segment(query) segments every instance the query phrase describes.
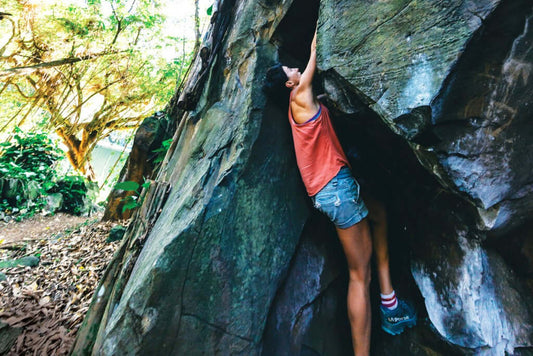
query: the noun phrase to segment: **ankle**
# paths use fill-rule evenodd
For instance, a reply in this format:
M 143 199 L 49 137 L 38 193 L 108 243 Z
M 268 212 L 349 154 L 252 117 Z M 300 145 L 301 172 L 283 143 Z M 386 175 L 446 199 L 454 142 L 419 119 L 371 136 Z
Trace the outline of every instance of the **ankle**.
M 396 309 L 398 305 L 398 301 L 396 297 L 396 295 L 394 289 L 391 293 L 387 294 L 380 294 L 381 298 L 381 305 L 386 308 L 390 310 L 392 310 Z

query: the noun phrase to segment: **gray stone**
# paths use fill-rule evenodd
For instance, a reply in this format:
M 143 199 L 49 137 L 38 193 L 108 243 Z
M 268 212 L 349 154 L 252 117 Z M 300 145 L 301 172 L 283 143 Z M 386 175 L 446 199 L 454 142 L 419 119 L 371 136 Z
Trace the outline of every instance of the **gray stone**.
M 115 226 L 111 229 L 108 237 L 106 240 L 107 243 L 117 241 L 122 239 L 126 231 L 126 229 L 124 226 L 118 225 L 116 226 Z
M 342 0 L 321 1 L 320 34 L 317 49 L 320 67 L 324 70 L 333 69 L 372 100 L 374 110 L 383 114 L 385 119 L 392 122 L 395 118 L 417 107 L 429 105 L 439 92 L 444 81 L 474 33 L 501 1 L 495 0 L 469 1 L 456 0 L 433 2 L 402 0 L 370 2 L 365 1 L 353 2 Z
M 16 341 L 18 336 L 22 330 L 21 328 L 14 328 L 7 324 L 0 321 L 0 355 L 7 355 L 10 350 Z
M 328 355 L 344 355 L 351 350 L 351 341 L 347 326 L 338 320 L 346 320 L 346 305 L 345 300 L 346 288 L 344 256 L 337 238 L 325 219 L 316 219 L 308 223 L 304 230 L 301 241 L 291 263 L 289 273 L 273 302 L 265 330 L 262 355 L 299 355 L 308 350 L 328 350 Z M 329 325 L 328 329 L 323 327 Z
M 34 200 L 38 198 L 40 196 L 41 192 L 41 188 L 40 184 L 34 181 L 29 181 L 26 186 L 25 189 L 25 194 L 26 198 L 30 200 Z
M 443 184 L 461 194 L 465 194 L 480 208 L 480 219 L 486 230 L 506 231 L 523 223 L 533 211 L 531 176 L 533 161 L 528 157 L 533 148 L 531 141 L 532 126 L 527 123 L 532 111 L 528 106 L 532 91 L 528 76 L 532 61 L 529 46 L 532 36 L 530 12 L 531 4 L 527 1 L 504 2 L 496 1 L 447 1 L 436 4 L 410 1 L 377 2 L 370 5 L 363 2 L 353 5 L 341 0 L 322 2 L 322 29 L 318 48 L 320 65 L 323 69 L 336 71 L 359 91 L 364 100 L 389 123 L 392 129 L 420 146 L 412 145 L 419 156 L 428 156 L 423 160 L 432 163 L 426 167 L 436 173 Z M 333 15 L 340 12 L 344 13 L 340 19 Z M 426 108 L 423 115 L 419 114 L 421 108 Z M 353 29 L 347 35 L 345 28 Z M 486 216 L 495 215 L 487 221 Z
M 443 337 L 455 344 L 468 348 L 484 350 L 493 355 L 513 354 L 515 347 L 532 346 L 531 337 L 533 330 L 531 311 L 531 306 L 526 297 L 526 292 L 520 288 L 513 274 L 498 255 L 485 251 L 479 244 L 472 240 L 467 240 L 462 234 L 458 236 L 457 245 L 447 247 L 458 249 L 457 254 L 462 254 L 462 260 L 456 265 L 433 255 L 437 268 L 428 268 L 419 263 L 413 263 L 413 275 L 425 299 L 425 305 L 432 323 Z M 456 278 L 449 278 L 452 274 Z
M 43 209 L 43 213 L 47 215 L 52 214 L 53 214 L 58 211 L 61 207 L 63 203 L 63 194 L 59 193 L 51 193 L 53 194 L 46 195 L 45 199 L 46 203 L 46 205 Z

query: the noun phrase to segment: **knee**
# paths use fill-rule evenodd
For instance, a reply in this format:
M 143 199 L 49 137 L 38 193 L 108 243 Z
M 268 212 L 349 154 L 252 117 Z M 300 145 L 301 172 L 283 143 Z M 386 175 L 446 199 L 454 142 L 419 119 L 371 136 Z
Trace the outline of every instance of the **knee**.
M 351 268 L 349 270 L 349 274 L 350 282 L 353 283 L 360 285 L 366 288 L 368 288 L 370 284 L 371 280 L 371 270 L 370 263 L 368 263 L 368 265 L 362 268 L 355 269 Z

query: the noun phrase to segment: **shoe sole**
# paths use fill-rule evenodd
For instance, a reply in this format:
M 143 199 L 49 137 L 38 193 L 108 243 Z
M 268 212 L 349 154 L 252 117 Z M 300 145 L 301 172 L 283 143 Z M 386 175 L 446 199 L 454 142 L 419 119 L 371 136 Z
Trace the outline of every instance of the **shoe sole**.
M 403 321 L 402 322 L 395 325 L 390 328 L 389 329 L 387 325 L 382 324 L 381 327 L 384 331 L 391 335 L 398 335 L 402 333 L 405 329 L 406 327 L 411 328 L 416 325 L 416 317 L 413 319 L 411 319 Z M 397 330 L 395 330 L 391 329 L 393 328 Z

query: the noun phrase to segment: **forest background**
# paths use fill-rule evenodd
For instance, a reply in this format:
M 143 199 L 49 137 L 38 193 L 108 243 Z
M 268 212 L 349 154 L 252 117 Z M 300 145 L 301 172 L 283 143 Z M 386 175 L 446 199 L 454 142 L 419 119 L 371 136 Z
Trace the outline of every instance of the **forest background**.
M 0 208 L 3 215 L 27 216 L 45 208 L 47 195 L 54 194 L 68 186 L 70 190 L 87 191 L 87 182 L 100 189 L 113 184 L 109 179 L 111 172 L 98 172 L 99 182 L 91 164 L 91 156 L 97 146 L 105 143 L 119 147 L 121 151 L 111 169 L 120 170 L 135 130 L 144 118 L 158 112 L 162 114 L 164 107 L 184 77 L 201 40 L 200 35 L 209 18 L 211 1 L 189 0 L 173 1 L 151 0 L 6 0 L 0 9 Z M 59 172 L 59 162 L 66 157 L 72 169 L 66 177 Z

